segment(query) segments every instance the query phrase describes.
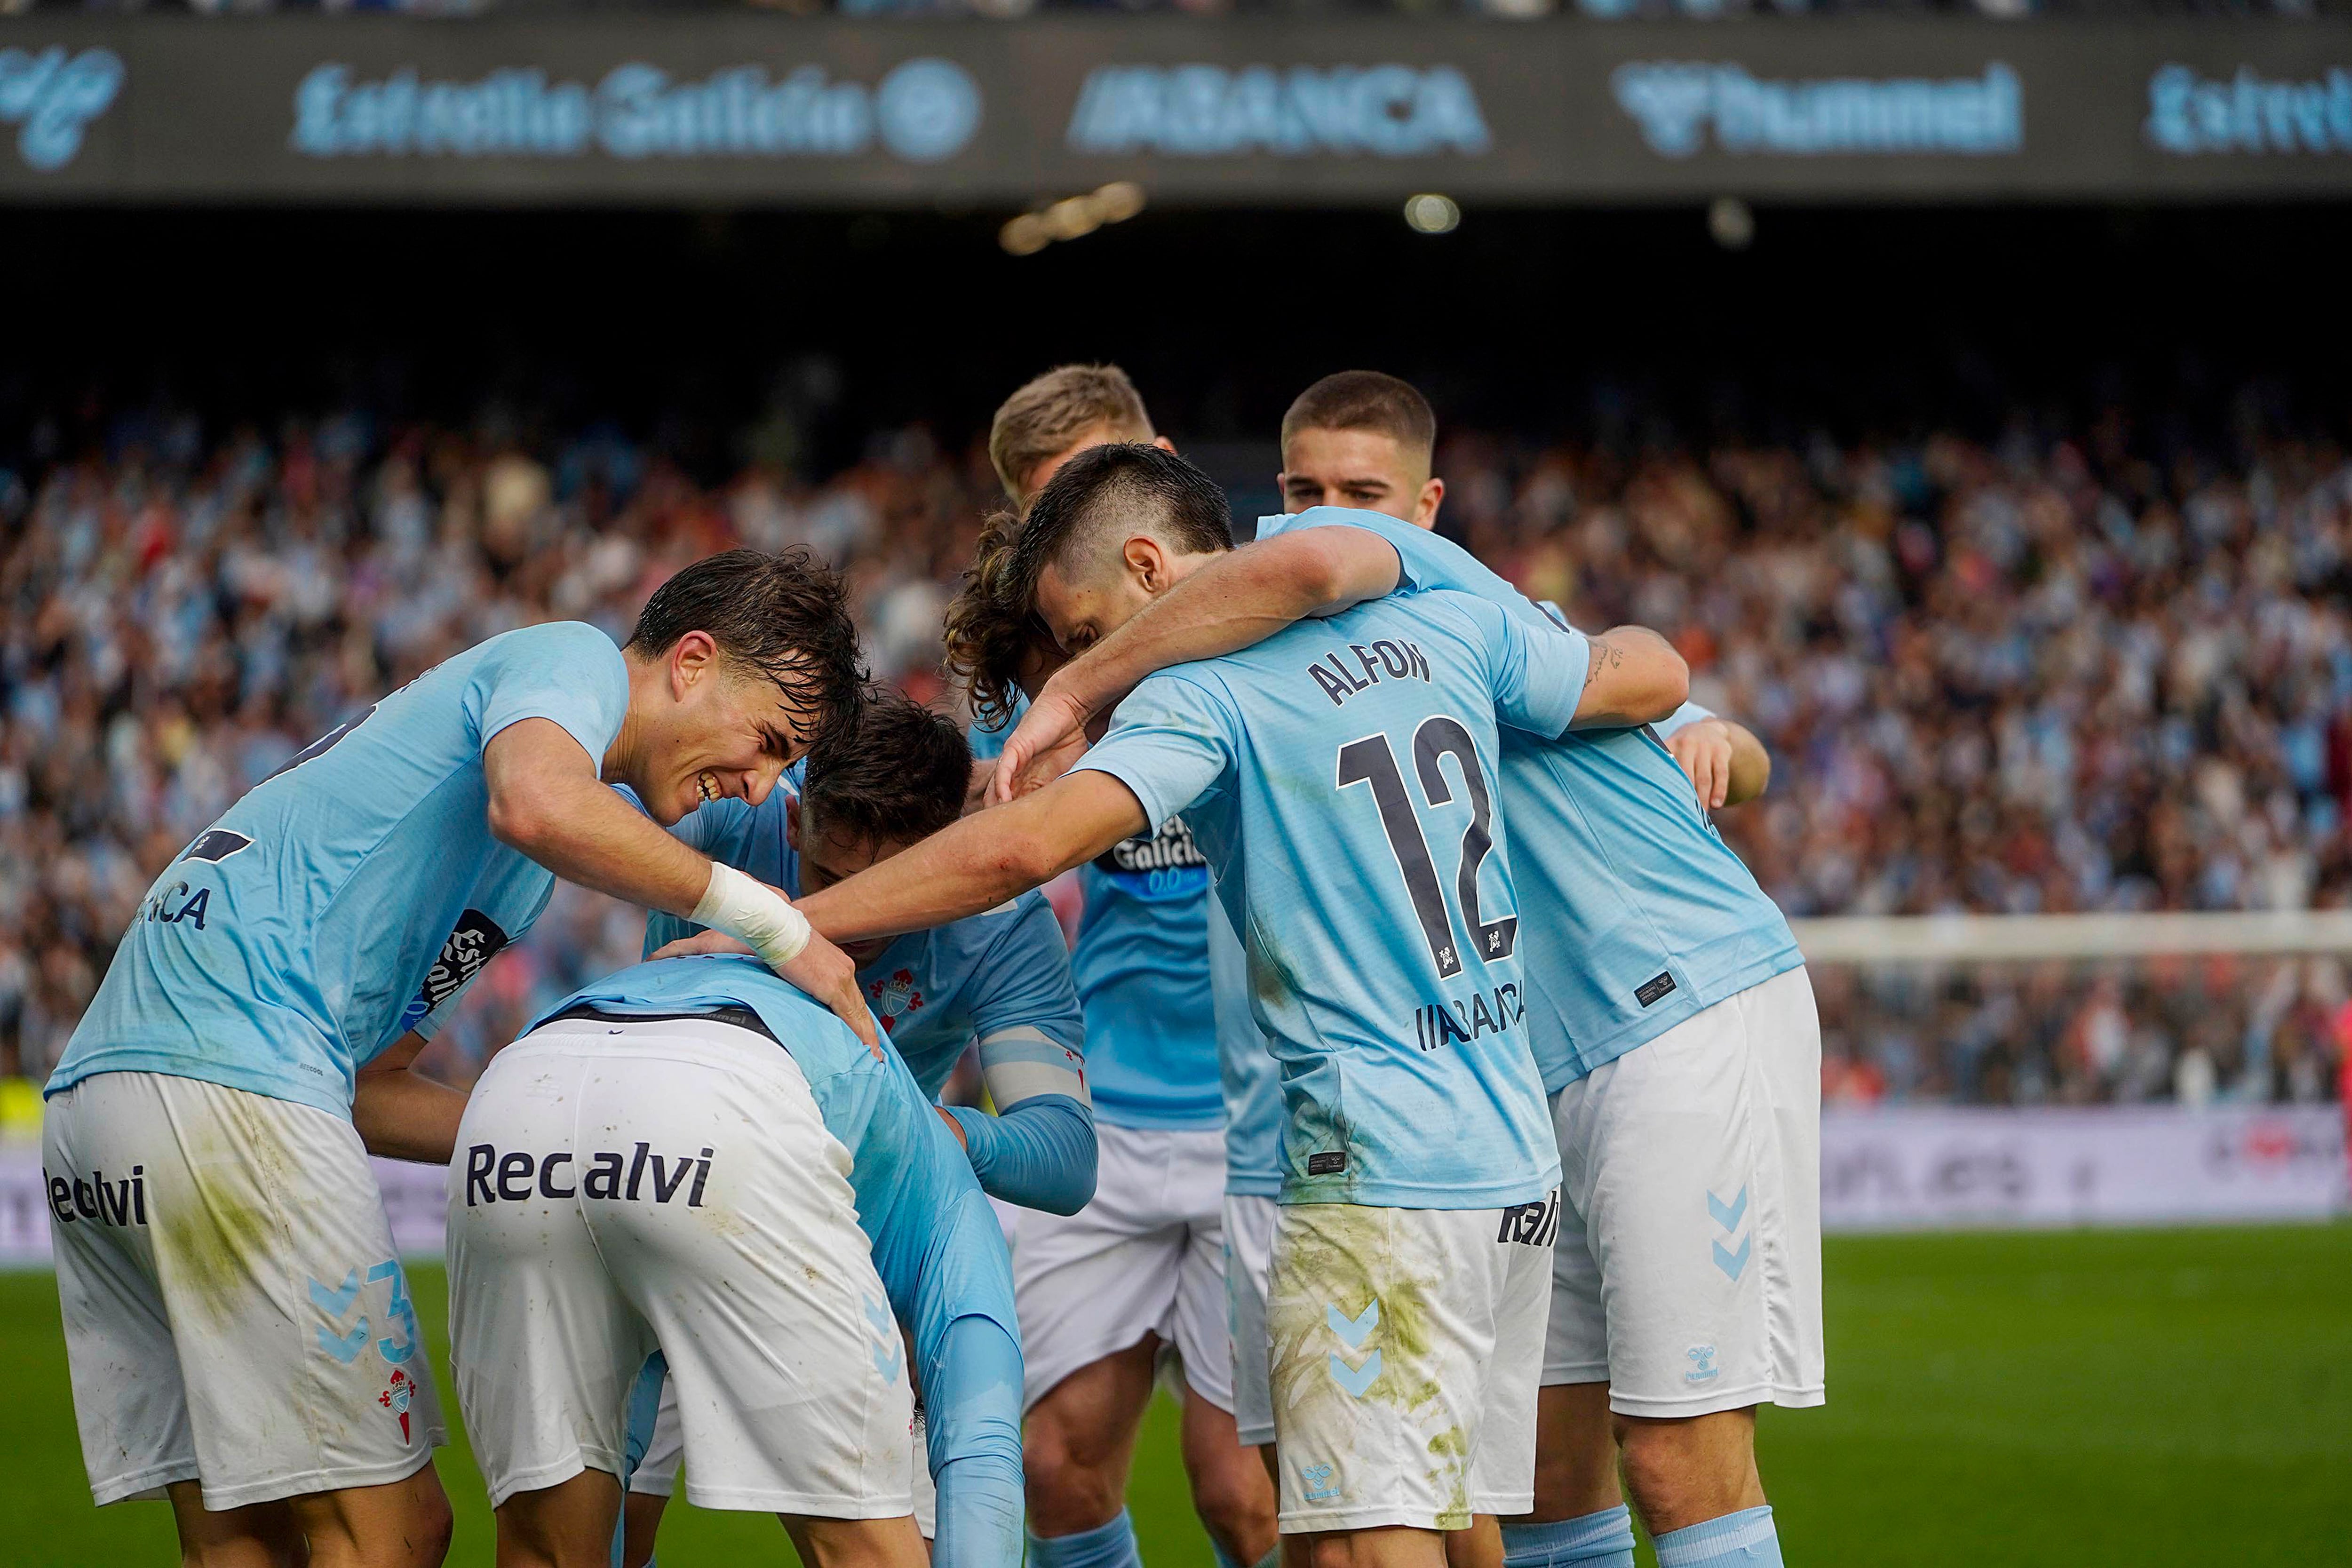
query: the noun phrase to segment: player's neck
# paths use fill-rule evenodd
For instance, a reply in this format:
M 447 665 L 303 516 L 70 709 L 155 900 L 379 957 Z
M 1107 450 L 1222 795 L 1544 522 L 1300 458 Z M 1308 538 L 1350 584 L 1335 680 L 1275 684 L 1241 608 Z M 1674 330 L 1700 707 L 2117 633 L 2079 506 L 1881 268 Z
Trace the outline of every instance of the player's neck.
M 628 784 L 634 790 L 639 783 L 644 758 L 646 725 L 644 715 L 667 695 L 664 689 L 667 673 L 667 661 L 644 659 L 634 648 L 623 650 L 629 679 L 629 700 L 624 719 L 613 741 L 600 761 L 600 779 L 608 784 Z

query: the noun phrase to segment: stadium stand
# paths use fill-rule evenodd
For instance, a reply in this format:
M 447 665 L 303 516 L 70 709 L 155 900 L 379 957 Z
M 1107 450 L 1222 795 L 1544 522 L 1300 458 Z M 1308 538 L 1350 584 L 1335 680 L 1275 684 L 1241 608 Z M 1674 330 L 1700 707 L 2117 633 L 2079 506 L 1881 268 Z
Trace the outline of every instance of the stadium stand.
M 2119 416 L 2056 432 L 2019 426 L 1988 445 L 1946 430 L 1903 445 L 1529 447 L 1472 433 L 1447 441 L 1445 527 L 1528 589 L 1595 625 L 1633 618 L 1666 630 L 1691 659 L 1698 696 L 1755 726 L 1779 760 L 1774 794 L 1722 823 L 1769 891 L 1794 915 L 2305 908 L 2352 904 L 2351 457 L 2324 438 L 2269 437 L 2229 449 L 2148 451 Z M 215 430 L 193 409 L 163 407 L 83 421 L 87 442 L 40 426 L 0 489 L 0 884 L 23 891 L 0 907 L 0 1072 L 45 1073 L 155 868 L 239 793 L 355 707 L 486 635 L 552 616 L 623 628 L 649 587 L 684 562 L 726 545 L 810 543 L 852 576 L 876 673 L 939 701 L 939 616 L 994 488 L 983 453 L 944 449 L 921 427 L 876 432 L 860 461 L 818 484 L 766 461 L 709 484 L 609 428 L 528 441 L 497 417 L 470 427 L 381 426 L 364 412 Z M 1831 1099 L 2079 1102 L 2160 1099 L 2319 1100 L 2335 1095 L 2348 987 L 2335 960 L 2210 956 L 2190 962 L 1825 970 L 1822 981 Z M 538 1003 L 634 954 L 638 925 L 626 912 L 567 887 L 532 940 L 495 966 L 436 1054 L 466 1078 Z

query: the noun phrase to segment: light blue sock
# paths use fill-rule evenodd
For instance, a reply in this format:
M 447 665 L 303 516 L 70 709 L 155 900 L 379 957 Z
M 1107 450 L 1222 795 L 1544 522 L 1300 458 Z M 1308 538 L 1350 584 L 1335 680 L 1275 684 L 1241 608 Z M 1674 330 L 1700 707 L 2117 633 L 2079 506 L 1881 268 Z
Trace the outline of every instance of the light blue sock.
M 1245 1568 L 1234 1559 L 1213 1535 L 1211 1541 L 1213 1559 L 1217 1568 Z M 1278 1544 L 1259 1562 L 1248 1568 L 1279 1568 L 1280 1549 Z
M 1093 1530 L 1070 1535 L 1049 1538 L 1028 1534 L 1028 1553 L 1031 1568 L 1142 1568 L 1130 1516 L 1123 1509 L 1112 1521 Z
M 1654 1536 L 1654 1541 L 1660 1568 L 1782 1568 L 1782 1557 L 1769 1505 L 1739 1511 Z
M 1622 1506 L 1556 1522 L 1522 1524 L 1506 1523 L 1502 1527 L 1506 1568 L 1633 1568 L 1634 1542 L 1629 1508 Z

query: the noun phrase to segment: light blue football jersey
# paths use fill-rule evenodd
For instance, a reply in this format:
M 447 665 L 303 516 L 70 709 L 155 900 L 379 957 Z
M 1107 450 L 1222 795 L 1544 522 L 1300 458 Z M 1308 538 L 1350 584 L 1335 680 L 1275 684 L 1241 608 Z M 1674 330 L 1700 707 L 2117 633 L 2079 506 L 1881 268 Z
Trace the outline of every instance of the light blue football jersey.
M 1784 917 L 1717 831 L 1679 766 L 1647 729 L 1585 730 L 1556 741 L 1506 731 L 1502 767 L 1502 808 L 1512 828 L 1526 924 L 1523 954 L 1529 983 L 1529 1037 L 1551 1091 L 1658 1036 L 1697 1012 L 1804 962 Z M 1382 513 L 1328 507 L 1260 521 L 1260 538 L 1315 526 L 1352 526 L 1373 531 L 1399 551 L 1404 589 L 1457 589 L 1502 607 L 1527 625 L 1557 624 L 1514 587 L 1452 542 Z M 1704 715 L 1686 707 L 1675 721 Z
M 1148 679 L 1119 707 L 1113 730 L 1078 765 L 1120 778 L 1156 821 L 1183 812 L 1217 875 L 1218 893 L 1245 945 L 1254 1011 L 1280 1063 L 1285 1106 L 1282 1200 L 1442 1209 L 1486 1208 L 1537 1201 L 1558 1179 L 1559 1166 L 1541 1084 L 1528 1047 L 1507 838 L 1492 805 L 1498 720 L 1555 733 L 1570 722 L 1582 682 L 1581 643 L 1545 623 L 1536 629 L 1469 595 L 1436 592 L 1391 596 L 1325 620 L 1301 623 L 1232 657 L 1176 667 Z
M 1218 1040 L 1225 1121 L 1226 1192 L 1237 1195 L 1276 1197 L 1281 1189 L 1283 1104 L 1277 1064 L 1251 1009 L 1247 956 L 1221 901 L 1213 900 L 1208 919 L 1208 954 Z
M 1070 962 L 1087 1029 L 1087 1055 L 1097 1121 L 1136 1129 L 1213 1131 L 1223 1121 L 1214 1008 L 1207 971 L 1209 872 L 1182 820 L 1171 818 L 1150 833 L 1126 841 L 1079 870 L 1083 913 Z M 994 758 L 1028 703 L 1021 698 L 1010 722 L 998 728 L 973 723 L 967 735 L 976 757 Z
M 1032 1052 L 1039 1062 L 1061 1066 L 1087 1048 L 1066 943 L 1044 895 L 1034 890 L 992 911 L 898 938 L 857 972 L 876 1018 L 928 1095 L 936 1098 L 966 1047 L 977 1037 L 990 1038 L 991 1067 Z M 699 851 L 799 898 L 803 895 L 798 855 L 786 837 L 786 801 L 799 795 L 805 778 L 805 761 L 794 763 L 760 805 L 728 799 L 704 805 L 678 822 L 671 831 Z M 681 917 L 656 911 L 647 920 L 645 954 L 699 929 Z
M 625 717 L 630 682 L 619 648 L 593 626 L 559 622 L 503 634 L 445 662 L 327 734 L 235 804 L 157 878 L 46 1089 L 51 1095 L 95 1073 L 126 1069 L 194 1078 L 348 1116 L 356 1070 L 441 1009 L 497 952 L 530 927 L 551 891 L 552 875 L 490 835 L 482 750 L 495 734 L 518 721 L 542 717 L 562 726 L 599 764 Z

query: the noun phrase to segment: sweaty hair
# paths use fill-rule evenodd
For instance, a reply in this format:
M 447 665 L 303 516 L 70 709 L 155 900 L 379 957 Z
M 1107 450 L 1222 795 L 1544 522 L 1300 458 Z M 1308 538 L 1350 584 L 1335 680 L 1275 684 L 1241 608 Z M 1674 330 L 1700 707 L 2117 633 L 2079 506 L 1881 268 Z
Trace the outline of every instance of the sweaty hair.
M 772 682 L 788 700 L 807 712 L 806 731 L 813 748 L 852 718 L 865 677 L 843 580 L 800 546 L 778 554 L 740 548 L 710 555 L 677 573 L 654 592 L 642 611 L 625 647 L 649 658 L 664 655 L 689 632 L 704 631 L 731 664 Z
M 1280 441 L 1286 453 L 1295 435 L 1306 429 L 1363 430 L 1389 436 L 1406 452 L 1418 454 L 1425 462 L 1433 457 L 1436 426 L 1433 407 L 1417 389 L 1402 379 L 1374 371 L 1344 371 L 1323 377 L 1300 394 L 1285 414 L 1280 428 Z
M 820 830 L 871 847 L 915 842 L 949 826 L 960 816 L 970 781 L 971 752 L 955 722 L 893 689 L 871 686 L 848 722 L 810 754 L 802 795 L 803 822 L 819 824 Z
M 1021 520 L 1009 510 L 999 510 L 986 519 L 975 546 L 973 560 L 946 612 L 944 627 L 945 666 L 951 678 L 964 683 L 976 718 L 994 728 L 1009 723 L 1019 691 L 1020 676 L 1040 650 L 1051 650 L 1052 640 L 1027 605 L 1011 598 L 1005 584 Z
M 1149 532 L 1184 554 L 1232 550 L 1230 507 L 1223 492 L 1204 472 L 1179 456 L 1143 443 L 1121 443 L 1093 447 L 1070 459 L 1034 500 L 1005 572 L 1004 591 L 1009 601 L 1030 607 L 1045 565 L 1067 560 L 1112 533 Z
M 1038 464 L 1064 451 L 1087 431 L 1108 426 L 1115 439 L 1149 441 L 1156 435 L 1139 395 L 1124 371 L 1116 366 L 1075 364 L 1057 367 L 1029 381 L 1009 396 L 994 414 L 988 444 L 992 463 L 1008 496 L 1018 505 L 1025 500 L 1021 486 Z

